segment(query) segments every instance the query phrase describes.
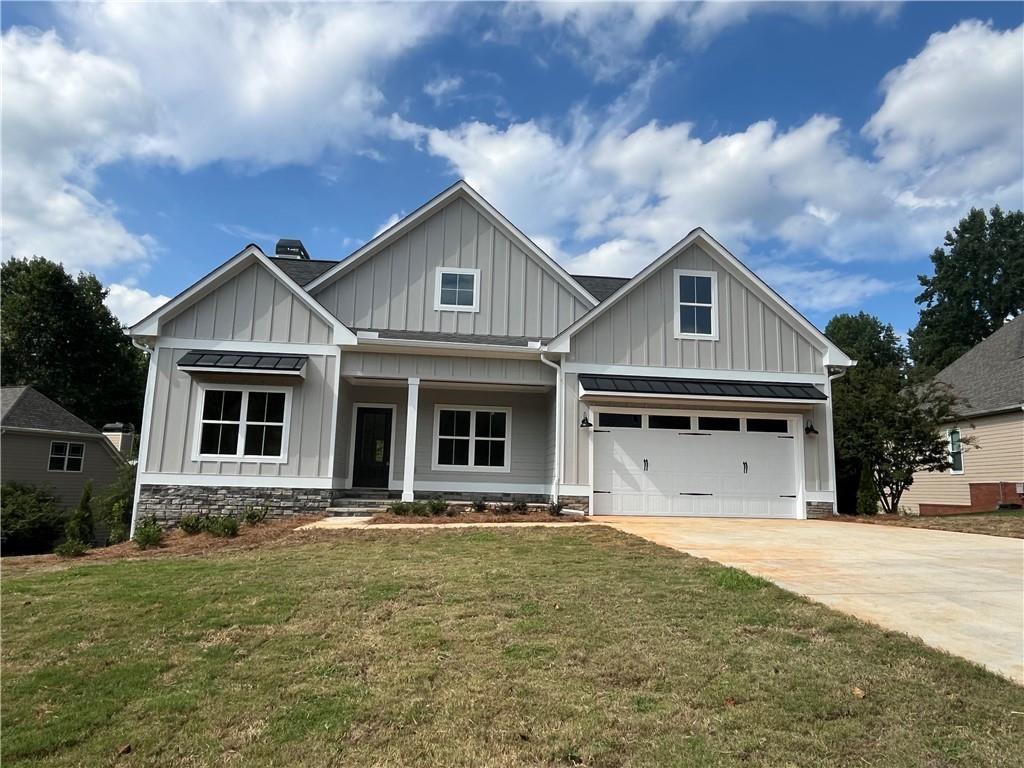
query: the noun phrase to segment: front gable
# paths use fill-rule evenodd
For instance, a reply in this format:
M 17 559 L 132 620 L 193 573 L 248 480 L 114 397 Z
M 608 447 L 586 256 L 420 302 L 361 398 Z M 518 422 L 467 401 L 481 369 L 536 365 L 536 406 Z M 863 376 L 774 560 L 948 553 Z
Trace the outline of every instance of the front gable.
M 324 344 L 345 344 L 354 342 L 354 335 L 316 302 L 255 246 L 249 246 L 226 263 L 187 289 L 130 329 L 131 336 L 153 339 L 159 336 L 187 339 Z
M 350 328 L 418 333 L 448 333 L 478 337 L 551 338 L 585 314 L 597 302 L 569 275 L 501 217 L 462 182 L 392 228 L 306 287 L 315 299 Z M 461 312 L 441 307 L 438 272 L 445 269 L 478 276 L 476 304 Z
M 852 362 L 796 311 L 701 230 L 695 231 L 620 289 L 609 300 L 551 342 L 552 350 L 567 353 L 566 360 L 573 363 L 700 369 L 800 373 L 823 373 L 826 365 L 847 365 Z M 703 338 L 686 334 L 679 324 L 680 305 L 677 284 L 681 273 L 709 274 L 715 290 L 712 333 Z

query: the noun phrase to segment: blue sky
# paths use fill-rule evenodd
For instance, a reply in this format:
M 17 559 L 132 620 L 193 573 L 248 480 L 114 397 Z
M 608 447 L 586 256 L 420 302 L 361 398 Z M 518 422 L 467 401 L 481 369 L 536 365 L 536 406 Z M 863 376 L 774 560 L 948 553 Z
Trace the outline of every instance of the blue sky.
M 559 261 L 578 273 L 631 275 L 695 226 L 704 226 L 821 327 L 837 312 L 865 309 L 905 332 L 916 321 L 916 274 L 928 270 L 928 253 L 971 206 L 1024 206 L 1024 5 L 945 2 L 896 4 L 520 5 L 76 5 L 4 4 L 3 256 L 40 254 L 95 273 L 112 286 L 110 306 L 129 323 L 254 241 L 269 251 L 279 236 L 301 238 L 314 258 L 340 258 L 462 176 Z

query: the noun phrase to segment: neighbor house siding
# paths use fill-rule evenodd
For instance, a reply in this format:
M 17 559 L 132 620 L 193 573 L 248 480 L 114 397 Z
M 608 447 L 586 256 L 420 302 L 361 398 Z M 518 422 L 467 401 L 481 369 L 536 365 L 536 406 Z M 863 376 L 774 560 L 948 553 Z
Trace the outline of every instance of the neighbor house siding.
M 552 337 L 584 314 L 590 306 L 575 294 L 556 273 L 520 248 L 507 230 L 467 202 L 458 198 L 363 263 L 314 292 L 314 297 L 348 327 L 362 329 L 447 332 L 518 337 Z M 442 266 L 480 269 L 479 312 L 435 311 L 436 270 Z
M 177 368 L 177 360 L 189 350 L 182 348 L 157 347 L 156 378 L 152 398 L 152 421 L 148 436 L 145 472 L 217 475 L 239 475 L 297 477 L 330 477 L 330 446 L 334 404 L 335 356 L 310 354 L 305 370 L 305 380 L 297 378 L 202 374 L 197 378 Z M 215 460 L 192 461 L 192 450 L 196 427 L 199 379 L 214 386 L 218 383 L 252 385 L 292 386 L 292 390 L 287 463 L 282 464 Z M 296 352 L 307 353 L 300 346 Z
M 315 314 L 276 276 L 261 264 L 254 264 L 162 324 L 161 335 L 167 337 L 196 339 L 286 342 L 323 344 L 329 342 L 330 330 L 326 322 Z
M 98 494 L 116 480 L 120 465 L 100 441 L 106 441 L 104 437 L 98 435 L 86 437 L 76 435 L 20 433 L 4 430 L 0 447 L 0 473 L 5 483 L 15 483 L 46 488 L 57 497 L 62 506 L 70 507 L 77 504 L 86 482 L 92 479 L 94 496 Z M 51 441 L 80 442 L 84 444 L 83 472 L 50 472 L 48 468 Z
M 1010 413 L 966 419 L 958 424 L 962 438 L 972 440 L 973 444 L 964 446 L 963 461 L 965 470 L 961 475 L 948 472 L 919 472 L 914 475 L 914 482 L 901 499 L 901 506 L 914 513 L 918 513 L 920 504 L 953 505 L 967 505 L 971 504 L 970 483 L 1024 482 L 1024 412 L 1016 411 Z
M 764 293 L 744 278 L 719 263 L 698 245 L 693 244 L 632 290 L 627 296 L 572 337 L 568 362 L 686 368 L 782 372 L 823 373 L 823 347 L 771 307 Z M 674 269 L 713 270 L 717 275 L 718 341 L 674 338 L 676 307 L 674 285 Z

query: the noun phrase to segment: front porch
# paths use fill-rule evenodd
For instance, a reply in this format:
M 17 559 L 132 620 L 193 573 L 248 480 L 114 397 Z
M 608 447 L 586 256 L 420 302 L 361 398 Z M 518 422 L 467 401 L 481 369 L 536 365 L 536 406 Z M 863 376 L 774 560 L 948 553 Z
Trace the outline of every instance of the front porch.
M 405 502 L 439 495 L 451 500 L 505 500 L 548 501 L 553 491 L 555 451 L 555 389 L 553 383 L 512 383 L 442 380 L 430 378 L 347 375 L 341 377 L 334 449 L 334 482 L 336 498 L 399 498 Z

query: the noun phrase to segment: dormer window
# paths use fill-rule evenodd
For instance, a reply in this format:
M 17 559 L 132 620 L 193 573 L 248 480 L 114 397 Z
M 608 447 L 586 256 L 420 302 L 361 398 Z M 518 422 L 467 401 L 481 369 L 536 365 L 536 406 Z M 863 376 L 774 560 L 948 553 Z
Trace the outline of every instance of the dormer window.
M 681 339 L 694 339 L 717 340 L 718 336 L 717 317 L 717 273 L 710 271 L 684 270 L 675 270 L 675 337 Z
M 479 311 L 479 293 L 480 269 L 445 267 L 437 269 L 435 303 L 435 310 L 442 310 L 474 312 Z

